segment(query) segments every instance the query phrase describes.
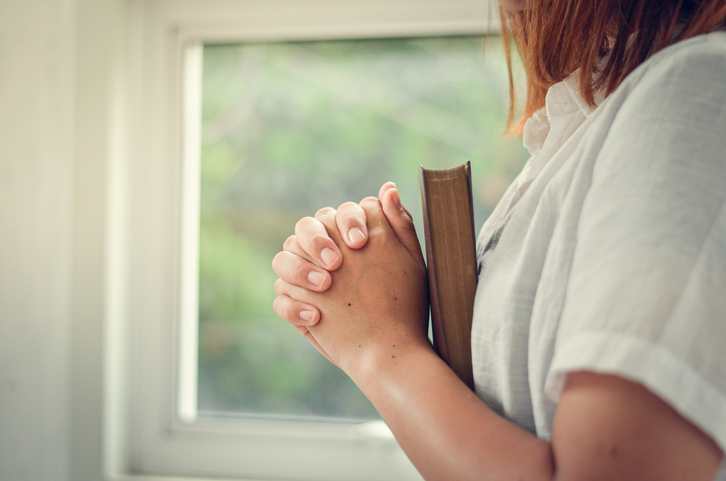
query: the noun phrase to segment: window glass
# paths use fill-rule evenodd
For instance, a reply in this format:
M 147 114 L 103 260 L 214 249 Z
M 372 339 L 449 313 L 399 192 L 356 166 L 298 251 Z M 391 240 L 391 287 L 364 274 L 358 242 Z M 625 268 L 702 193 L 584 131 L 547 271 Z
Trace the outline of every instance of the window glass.
M 319 208 L 374 195 L 385 181 L 396 181 L 403 201 L 422 229 L 417 167 L 446 168 L 472 160 L 477 228 L 482 223 L 526 158 L 519 140 L 501 140 L 506 119 L 507 74 L 499 37 L 449 37 L 445 38 L 386 39 L 203 46 L 199 295 L 198 406 L 199 415 L 240 414 L 246 415 L 322 417 L 357 420 L 378 418 L 374 409 L 351 381 L 272 311 L 274 275 L 270 263 L 299 218 L 314 214 Z

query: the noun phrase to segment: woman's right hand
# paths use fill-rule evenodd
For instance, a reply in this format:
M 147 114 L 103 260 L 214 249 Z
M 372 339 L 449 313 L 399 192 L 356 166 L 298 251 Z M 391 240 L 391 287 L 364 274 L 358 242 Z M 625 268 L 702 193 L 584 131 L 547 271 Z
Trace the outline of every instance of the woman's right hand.
M 342 265 L 343 260 L 341 251 L 329 235 L 324 225 L 314 217 L 306 217 L 297 222 L 294 235 L 290 236 L 283 245 L 283 250 L 276 255 L 272 262 L 273 270 L 283 280 L 293 285 L 317 292 L 323 292 L 331 286 L 331 273 Z M 414 229 L 411 215 L 401 204 L 399 195 L 394 183 L 388 182 L 381 187 L 378 197 L 387 220 L 410 252 L 420 252 Z M 337 209 L 335 217 L 337 226 L 346 245 L 352 249 L 360 249 L 366 245 L 368 238 L 367 220 L 365 212 L 358 203 L 348 202 L 343 204 Z M 298 329 L 304 336 L 309 337 L 307 327 L 316 325 L 320 319 L 320 313 L 317 307 L 294 300 L 286 296 L 278 296 L 273 305 L 275 313 Z

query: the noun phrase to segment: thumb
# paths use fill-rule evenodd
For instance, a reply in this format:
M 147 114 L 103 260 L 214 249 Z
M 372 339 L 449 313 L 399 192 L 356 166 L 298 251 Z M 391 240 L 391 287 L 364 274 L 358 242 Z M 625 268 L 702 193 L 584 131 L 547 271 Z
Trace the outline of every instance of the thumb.
M 425 266 L 424 260 L 411 215 L 402 205 L 397 188 L 387 188 L 382 194 L 379 199 L 381 203 L 383 212 L 395 234 L 403 245 L 420 265 Z

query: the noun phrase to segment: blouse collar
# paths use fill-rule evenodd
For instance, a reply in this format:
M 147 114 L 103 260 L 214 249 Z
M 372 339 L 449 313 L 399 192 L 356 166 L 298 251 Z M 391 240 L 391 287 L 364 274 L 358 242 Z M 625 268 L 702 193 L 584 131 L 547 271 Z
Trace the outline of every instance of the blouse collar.
M 548 90 L 545 100 L 545 107 L 536 112 L 525 124 L 524 128 L 523 143 L 532 156 L 540 151 L 551 129 L 559 130 L 560 126 L 568 124 L 574 115 L 581 113 L 586 118 L 590 116 L 595 109 L 587 104 L 580 94 L 578 85 L 579 69 L 560 82 L 551 86 Z M 602 101 L 601 95 L 596 95 L 595 102 L 599 105 Z

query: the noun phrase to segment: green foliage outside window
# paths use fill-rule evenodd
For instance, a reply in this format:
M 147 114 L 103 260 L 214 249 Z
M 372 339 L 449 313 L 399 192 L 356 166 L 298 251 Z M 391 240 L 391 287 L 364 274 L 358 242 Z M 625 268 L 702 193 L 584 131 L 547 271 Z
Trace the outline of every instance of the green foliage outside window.
M 418 167 L 445 168 L 472 160 L 477 220 L 479 227 L 526 158 L 520 140 L 502 141 L 506 114 L 507 76 L 499 39 L 489 37 L 485 54 L 483 38 L 400 39 L 282 43 L 210 46 L 204 47 L 201 172 L 199 412 L 371 419 L 378 417 L 373 408 L 344 374 L 315 351 L 293 328 L 275 316 L 272 310 L 274 275 L 270 263 L 299 218 L 314 214 L 317 209 L 375 194 L 385 181 L 397 182 L 404 204 L 420 222 Z

